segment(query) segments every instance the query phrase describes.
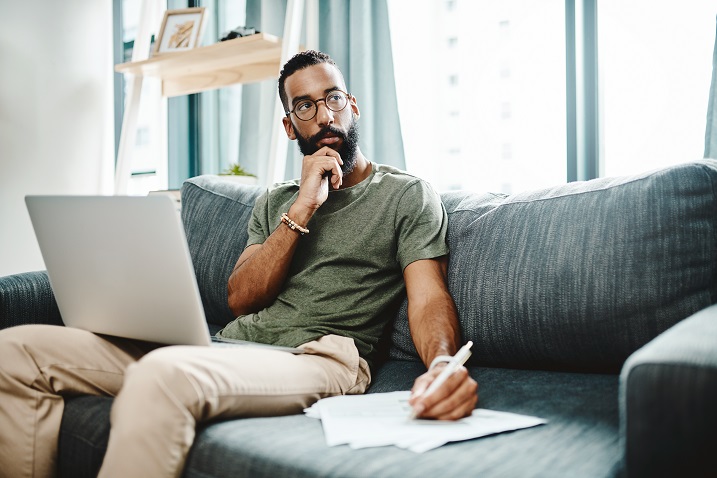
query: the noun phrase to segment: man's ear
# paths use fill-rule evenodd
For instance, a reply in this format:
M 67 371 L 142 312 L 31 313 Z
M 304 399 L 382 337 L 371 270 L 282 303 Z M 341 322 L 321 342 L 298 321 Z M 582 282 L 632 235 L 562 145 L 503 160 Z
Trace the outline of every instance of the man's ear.
M 356 97 L 352 95 L 350 95 L 350 105 L 352 110 L 355 117 L 358 118 L 360 117 L 360 112 L 357 103 Z
M 290 140 L 295 140 L 296 138 L 295 131 L 294 133 L 294 128 L 289 116 L 285 116 L 282 120 L 283 125 L 285 129 L 287 135 Z

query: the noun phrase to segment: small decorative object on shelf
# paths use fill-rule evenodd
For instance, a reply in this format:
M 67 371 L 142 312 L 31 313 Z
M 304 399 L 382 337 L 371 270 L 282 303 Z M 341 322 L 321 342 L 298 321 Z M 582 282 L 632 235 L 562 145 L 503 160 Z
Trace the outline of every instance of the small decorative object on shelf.
M 218 175 L 219 178 L 235 182 L 246 184 L 257 184 L 257 178 L 255 175 L 248 172 L 238 163 L 232 164 L 225 170 Z
M 227 33 L 223 35 L 220 41 L 224 41 L 247 36 L 259 33 L 254 27 L 238 26 Z
M 203 31 L 205 12 L 205 7 L 197 7 L 193 8 L 166 10 L 157 39 L 155 43 L 155 48 L 153 55 L 175 52 L 187 51 L 199 45 Z
M 255 175 L 248 172 L 238 163 L 233 163 L 227 169 L 223 171 L 220 175 L 246 176 L 252 177 L 256 177 Z

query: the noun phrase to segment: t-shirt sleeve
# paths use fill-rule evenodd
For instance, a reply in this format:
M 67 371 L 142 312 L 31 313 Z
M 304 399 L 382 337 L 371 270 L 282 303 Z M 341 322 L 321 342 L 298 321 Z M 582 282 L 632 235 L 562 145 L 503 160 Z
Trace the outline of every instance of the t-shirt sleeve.
M 417 180 L 408 186 L 403 193 L 398 203 L 397 210 L 396 224 L 398 233 L 397 259 L 403 269 L 411 263 L 418 260 L 435 258 L 449 254 L 446 239 L 448 220 L 446 212 L 440 197 L 427 182 Z
M 268 215 L 268 190 L 260 196 L 256 200 L 248 226 L 248 238 L 246 247 L 256 244 L 263 244 L 270 235 Z

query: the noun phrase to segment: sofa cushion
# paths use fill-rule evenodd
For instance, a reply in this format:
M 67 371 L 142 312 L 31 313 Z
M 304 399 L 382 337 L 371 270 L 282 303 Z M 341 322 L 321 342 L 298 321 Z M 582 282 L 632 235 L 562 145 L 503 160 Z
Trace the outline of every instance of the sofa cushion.
M 472 363 L 494 366 L 617 371 L 630 354 L 676 322 L 717 301 L 717 161 L 703 160 L 638 175 L 565 184 L 557 187 L 479 201 L 477 195 L 465 192 L 463 201 L 457 202 L 453 192 L 450 198 L 448 241 L 450 246 L 449 287 L 458 307 L 464 340 L 474 340 Z M 409 334 L 405 303 L 394 326 L 391 357 L 405 359 L 418 357 Z
M 238 185 L 215 176 L 206 175 L 189 179 L 182 185 L 182 218 L 202 300 L 207 320 L 211 324 L 223 326 L 235 318 L 227 306 L 227 285 L 228 279 L 238 258 L 245 246 L 248 236 L 247 228 L 255 200 L 266 189 L 258 186 Z
M 327 447 L 320 421 L 301 415 L 279 417 L 234 419 L 213 423 L 199 430 L 187 460 L 183 476 L 190 478 L 229 477 L 273 478 L 278 476 L 307 477 L 363 477 L 402 478 L 407 476 L 480 477 L 534 476 L 591 477 L 614 477 L 622 459 L 618 439 L 618 375 L 607 375 L 534 371 L 471 367 L 470 372 L 481 383 L 480 402 L 482 407 L 537 416 L 548 420 L 548 425 L 451 444 L 420 454 L 392 447 L 352 450 L 347 446 Z M 62 427 L 60 446 L 61 476 L 95 476 L 106 447 L 111 398 L 82 397 L 68 400 Z M 383 366 L 375 376 L 370 392 L 383 392 L 409 389 L 416 376 L 424 371 L 422 364 L 412 361 L 391 361 Z
M 107 447 L 110 430 L 110 423 L 109 418 L 113 398 L 93 396 L 66 397 L 58 444 L 58 456 L 57 471 L 60 478 L 96 477 L 102 463 Z

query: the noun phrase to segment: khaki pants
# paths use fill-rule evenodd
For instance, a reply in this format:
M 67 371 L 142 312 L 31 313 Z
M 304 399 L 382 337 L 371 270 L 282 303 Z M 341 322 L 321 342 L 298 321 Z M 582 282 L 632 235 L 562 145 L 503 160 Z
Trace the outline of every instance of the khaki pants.
M 308 352 L 300 355 L 253 347 L 158 346 L 154 344 L 96 335 L 82 330 L 56 326 L 30 325 L 0 330 L 0 477 L 50 477 L 55 475 L 57 444 L 64 403 L 62 397 L 80 394 L 116 396 L 111 413 L 111 429 L 108 447 L 99 476 L 166 477 L 179 476 L 194 438 L 197 423 L 212 419 L 243 416 L 267 416 L 297 413 L 320 398 L 333 395 L 363 393 L 371 380 L 366 362 L 360 358 L 352 339 L 331 335 L 300 346 Z

